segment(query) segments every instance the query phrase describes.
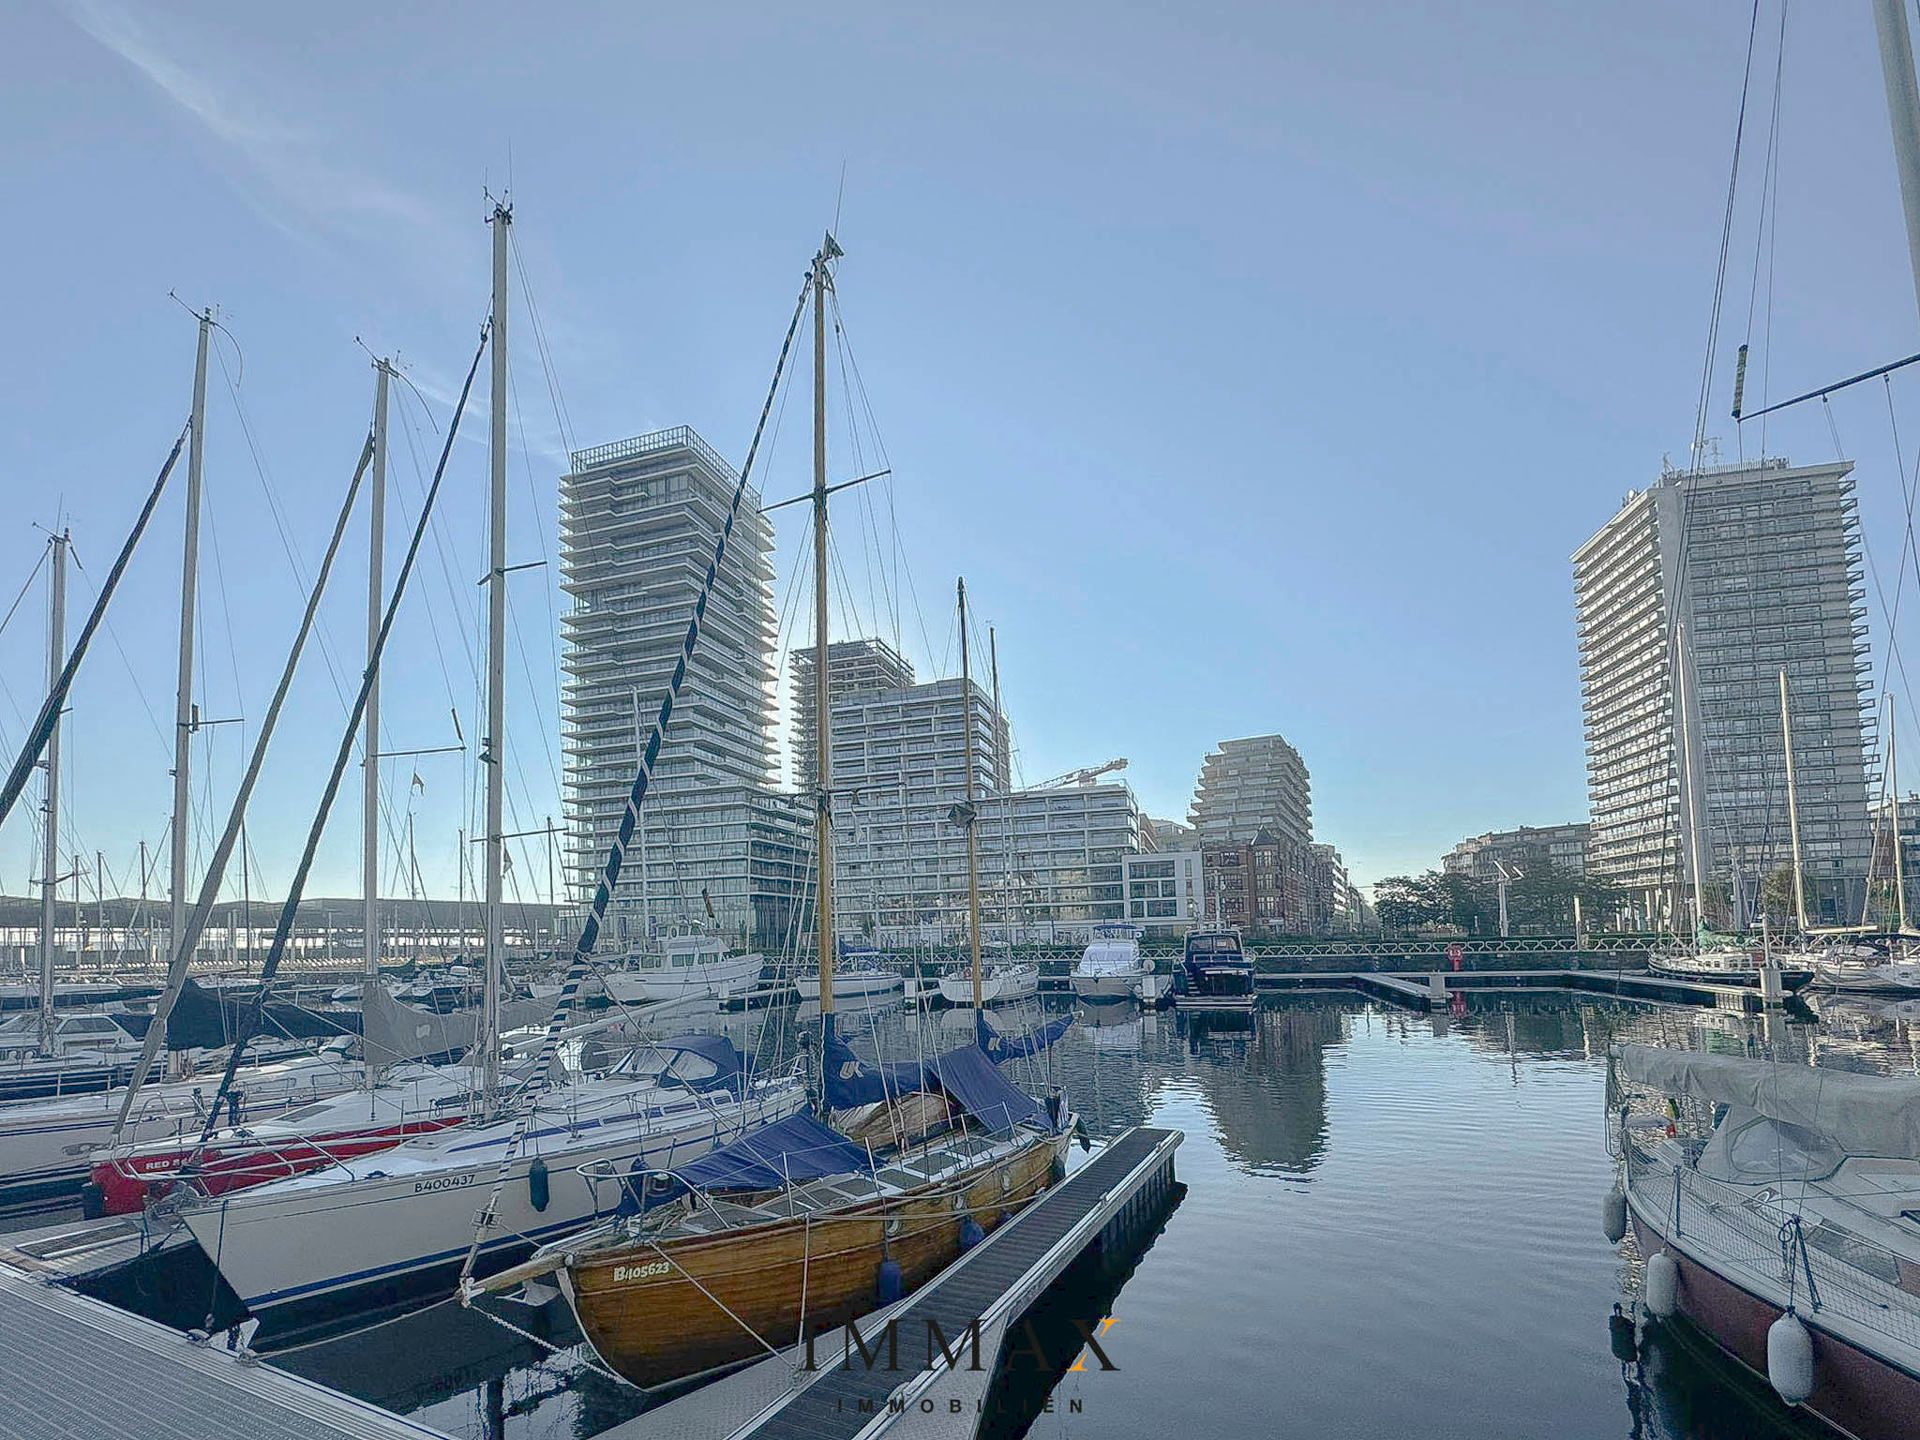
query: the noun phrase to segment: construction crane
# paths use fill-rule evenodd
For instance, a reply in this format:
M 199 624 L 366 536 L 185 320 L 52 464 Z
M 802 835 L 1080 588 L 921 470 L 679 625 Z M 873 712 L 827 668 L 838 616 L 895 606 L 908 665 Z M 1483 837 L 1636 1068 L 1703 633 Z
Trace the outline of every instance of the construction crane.
M 1127 768 L 1129 761 L 1125 758 L 1116 758 L 1093 767 L 1075 770 L 1042 782 L 1033 788 L 1039 789 L 1054 788 L 1062 786 L 1090 784 L 1101 775 Z

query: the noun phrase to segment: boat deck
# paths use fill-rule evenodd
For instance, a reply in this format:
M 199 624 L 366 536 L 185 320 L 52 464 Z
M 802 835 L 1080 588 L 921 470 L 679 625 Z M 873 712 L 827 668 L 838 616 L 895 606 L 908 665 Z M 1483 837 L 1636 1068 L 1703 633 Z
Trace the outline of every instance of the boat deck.
M 985 1414 L 979 1402 L 992 1378 L 1006 1330 L 1080 1254 L 1151 1208 L 1164 1204 L 1173 1185 L 1172 1157 L 1183 1136 L 1177 1130 L 1136 1127 L 1097 1151 L 1086 1163 L 917 1292 L 860 1324 L 859 1333 L 877 1356 L 889 1327 L 898 1337 L 898 1366 L 841 1361 L 849 1344 L 840 1330 L 818 1337 L 814 1371 L 796 1365 L 794 1351 L 771 1357 L 608 1431 L 600 1440 L 672 1440 L 689 1434 L 743 1440 L 847 1440 L 865 1434 L 951 1435 L 956 1414 L 968 1434 Z M 936 1327 L 970 1361 L 971 1347 L 960 1343 L 977 1321 L 982 1369 L 949 1369 L 937 1354 L 923 1354 Z M 921 1403 L 937 1395 L 940 1402 L 929 1409 Z
M 9 1264 L 0 1264 L 0 1393 L 0 1434 L 25 1440 L 120 1436 L 151 1440 L 203 1440 L 209 1436 L 245 1436 L 255 1440 L 446 1440 L 440 1432 L 215 1346 L 194 1344 L 180 1333 L 46 1283 Z

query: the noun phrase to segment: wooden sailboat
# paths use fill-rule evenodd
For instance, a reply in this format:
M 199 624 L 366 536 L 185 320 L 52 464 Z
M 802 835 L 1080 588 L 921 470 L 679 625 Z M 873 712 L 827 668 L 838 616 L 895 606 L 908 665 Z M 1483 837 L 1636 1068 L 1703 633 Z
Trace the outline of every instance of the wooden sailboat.
M 997 1062 L 1007 1054 L 1030 1053 L 1052 1037 L 1015 1042 L 995 1034 L 982 1017 L 980 906 L 973 804 L 974 741 L 963 585 L 960 590 L 968 802 L 960 814 L 967 832 L 974 1034 L 965 1045 L 927 1061 L 868 1067 L 836 1036 L 830 791 L 824 343 L 829 262 L 841 253 L 830 234 L 812 263 L 815 381 L 814 506 L 817 793 L 817 931 L 822 1042 L 822 1117 L 794 1116 L 741 1138 L 688 1165 L 602 1176 L 625 1187 L 627 1217 L 555 1243 L 472 1292 L 513 1288 L 534 1277 L 556 1274 L 585 1334 L 608 1365 L 637 1386 L 656 1387 L 747 1361 L 863 1315 L 929 1279 L 1061 1176 L 1073 1124 L 1057 1095 L 1043 1107 L 1000 1075 Z M 821 1122 L 837 1110 L 853 1122 L 840 1132 Z

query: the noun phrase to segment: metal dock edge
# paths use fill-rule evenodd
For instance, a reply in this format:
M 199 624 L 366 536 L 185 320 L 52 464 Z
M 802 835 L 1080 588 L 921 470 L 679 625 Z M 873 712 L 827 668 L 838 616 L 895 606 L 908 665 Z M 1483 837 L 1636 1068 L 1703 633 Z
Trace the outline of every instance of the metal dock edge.
M 152 1440 L 204 1440 L 211 1436 L 247 1437 L 251 1440 L 447 1440 L 443 1433 L 222 1348 L 192 1342 L 178 1332 L 45 1282 L 9 1264 L 0 1264 L 0 1433 L 26 1440 L 38 1437 L 118 1436 Z
M 798 1350 L 788 1350 L 616 1427 L 598 1440 L 670 1440 L 694 1434 L 740 1440 L 850 1440 L 886 1433 L 896 1439 L 972 1434 L 983 1413 L 975 1402 L 990 1383 L 1006 1329 L 1088 1248 L 1142 1207 L 1162 1203 L 1172 1184 L 1172 1154 L 1184 1138 L 1178 1130 L 1140 1126 L 1104 1145 L 1082 1166 L 919 1290 L 861 1322 L 857 1330 L 874 1350 L 889 1325 L 901 1336 L 900 1370 L 842 1362 L 844 1330 L 829 1331 L 816 1338 L 816 1370 L 800 1368 Z M 957 1356 L 974 1357 L 967 1331 L 978 1320 L 980 1370 L 923 1369 L 916 1344 L 936 1324 Z M 939 1403 L 928 1414 L 920 1402 L 938 1387 Z M 947 1400 L 967 1396 L 957 1413 Z

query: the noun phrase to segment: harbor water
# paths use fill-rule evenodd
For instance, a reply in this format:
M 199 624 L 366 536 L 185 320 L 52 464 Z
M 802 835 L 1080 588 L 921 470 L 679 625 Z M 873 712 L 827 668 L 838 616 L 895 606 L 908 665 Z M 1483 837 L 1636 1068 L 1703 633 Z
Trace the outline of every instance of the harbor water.
M 1476 995 L 1432 1015 L 1395 1011 L 1350 993 L 1271 997 L 1253 1015 L 1142 1014 L 1129 1007 L 1087 1008 L 1031 1083 L 1060 1082 L 1096 1140 L 1145 1122 L 1184 1130 L 1176 1167 L 1186 1193 L 1115 1268 L 1068 1274 L 1036 1319 L 1064 1334 L 1090 1326 L 1099 1350 L 1008 1377 L 995 1389 L 987 1434 L 1170 1437 L 1203 1426 L 1210 1435 L 1561 1437 L 1571 1440 L 1737 1440 L 1815 1433 L 1688 1337 L 1609 1323 L 1636 1295 L 1638 1258 L 1600 1235 L 1600 1200 L 1613 1178 L 1601 1127 L 1607 1045 L 1636 1038 L 1911 1075 L 1916 1031 L 1896 1005 L 1830 1001 L 1823 1025 L 1554 994 Z M 449 1304 L 272 1357 L 272 1362 L 472 1440 L 590 1440 L 642 1412 L 648 1401 L 597 1370 L 559 1303 L 502 1308 L 525 1336 Z M 966 1016 L 936 1017 L 916 1036 L 898 1004 L 843 1019 L 862 1044 L 928 1045 Z M 751 1041 L 763 1016 L 715 1017 Z M 807 1016 L 778 1015 L 789 1044 L 810 1028 Z

